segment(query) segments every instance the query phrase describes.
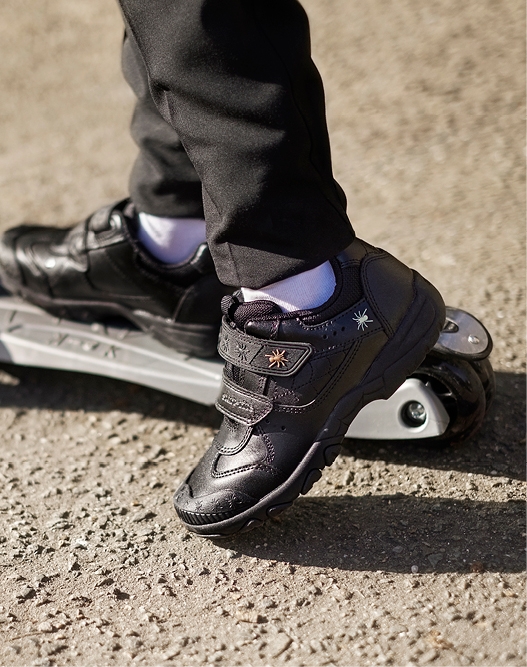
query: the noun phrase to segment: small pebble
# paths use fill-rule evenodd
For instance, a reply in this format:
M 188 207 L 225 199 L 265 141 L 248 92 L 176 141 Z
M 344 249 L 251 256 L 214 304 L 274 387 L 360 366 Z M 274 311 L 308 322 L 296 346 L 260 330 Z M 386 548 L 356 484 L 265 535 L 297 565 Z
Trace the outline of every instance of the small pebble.
M 354 476 L 354 473 L 349 470 L 344 473 L 344 474 L 342 478 L 342 485 L 345 486 L 349 485 L 353 480 Z
M 432 567 L 436 567 L 438 563 L 442 560 L 443 556 L 443 554 L 439 553 L 436 553 L 428 555 L 428 559 Z
M 263 616 L 259 614 L 255 611 L 248 611 L 244 609 L 242 610 L 237 610 L 235 615 L 238 620 L 242 622 L 249 623 L 264 623 L 267 619 Z
M 53 625 L 48 621 L 43 621 L 45 622 L 41 622 L 37 627 L 37 630 L 42 633 L 51 633 L 55 630 L 54 629 Z
M 35 589 L 30 587 L 26 587 L 22 589 L 16 594 L 16 598 L 20 600 L 26 600 L 35 597 L 36 593 Z
M 288 649 L 292 642 L 292 639 L 287 635 L 283 633 L 279 633 L 277 636 L 268 642 L 268 650 L 270 657 L 275 658 L 279 656 Z

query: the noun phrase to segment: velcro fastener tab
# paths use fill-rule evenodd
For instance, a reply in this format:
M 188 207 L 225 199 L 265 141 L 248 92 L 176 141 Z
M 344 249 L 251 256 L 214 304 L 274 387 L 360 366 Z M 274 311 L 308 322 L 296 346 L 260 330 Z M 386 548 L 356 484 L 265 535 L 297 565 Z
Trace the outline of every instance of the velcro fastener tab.
M 223 320 L 218 349 L 221 356 L 227 361 L 236 366 L 261 374 L 279 376 L 289 376 L 295 374 L 304 364 L 314 351 L 310 343 L 278 341 L 267 341 L 251 336 L 231 327 L 224 318 Z
M 256 424 L 266 417 L 273 409 L 273 402 L 268 398 L 245 389 L 235 384 L 224 375 L 219 397 L 216 403 L 217 409 L 226 416 L 238 422 L 247 426 L 251 426 Z

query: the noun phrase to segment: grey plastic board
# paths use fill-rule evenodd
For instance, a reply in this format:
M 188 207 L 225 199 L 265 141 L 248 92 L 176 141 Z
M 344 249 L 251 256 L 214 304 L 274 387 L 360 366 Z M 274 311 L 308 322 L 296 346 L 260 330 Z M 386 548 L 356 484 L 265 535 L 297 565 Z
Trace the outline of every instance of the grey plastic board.
M 159 389 L 204 404 L 213 404 L 219 390 L 223 365 L 221 360 L 202 360 L 188 357 L 166 347 L 148 335 L 135 329 L 107 326 L 98 323 L 90 325 L 56 318 L 36 307 L 12 297 L 0 297 L 0 360 L 27 366 L 33 366 L 97 374 L 129 381 Z
M 132 328 L 75 322 L 54 317 L 39 308 L 11 296 L 0 296 L 0 361 L 23 365 L 88 373 L 120 379 L 151 387 L 207 405 L 213 405 L 220 388 L 223 363 L 220 359 L 204 360 L 186 356 L 166 347 L 147 334 Z M 448 416 L 437 396 L 419 380 L 407 380 L 388 401 L 375 401 L 364 408 L 349 428 L 348 437 L 379 439 L 406 439 L 432 437 L 444 432 L 448 424 Z M 419 401 L 427 412 L 426 423 L 416 428 L 409 428 L 401 418 L 402 407 L 410 401 Z

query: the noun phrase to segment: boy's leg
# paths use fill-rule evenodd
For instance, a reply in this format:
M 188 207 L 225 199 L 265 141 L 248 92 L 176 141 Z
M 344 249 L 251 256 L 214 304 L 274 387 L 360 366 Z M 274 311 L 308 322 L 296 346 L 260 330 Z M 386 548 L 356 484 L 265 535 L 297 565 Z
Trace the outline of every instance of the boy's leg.
M 138 50 L 134 40 L 125 34 L 122 52 L 122 67 L 125 78 L 136 96 L 136 103 L 131 124 L 131 134 L 139 149 L 139 153 L 132 169 L 129 184 L 130 196 L 138 211 L 159 217 L 204 219 L 201 188 L 201 183 L 192 163 L 188 157 L 176 131 L 160 114 L 152 99 L 147 74 L 142 57 Z
M 138 270 L 137 259 L 143 247 L 163 263 L 179 263 L 189 260 L 204 237 L 200 176 L 206 178 L 210 243 L 224 283 L 256 288 L 317 265 L 354 238 L 344 210 L 344 197 L 332 178 L 321 82 L 309 56 L 309 36 L 306 16 L 294 0 L 271 4 L 230 0 L 223 2 L 137 2 L 122 0 L 125 13 L 147 47 L 139 50 L 129 34 L 123 45 L 123 70 L 138 99 L 131 130 L 141 151 L 129 181 L 135 210 L 109 207 L 88 218 L 72 236 L 59 229 L 24 227 L 10 230 L 0 242 L 0 274 L 6 288 L 64 317 L 101 317 L 109 308 L 133 316 L 137 308 L 166 319 L 183 317 L 188 324 L 217 321 L 219 311 L 213 302 L 223 290 L 209 289 L 209 307 L 204 297 L 191 307 L 180 307 L 182 294 L 174 295 L 162 287 L 166 275 L 156 280 L 157 267 L 143 260 L 153 271 L 152 280 L 143 281 L 145 271 Z M 321 302 L 332 288 L 331 270 L 305 276 L 301 290 L 292 291 L 288 282 L 286 299 L 294 309 L 307 302 L 290 295 L 308 292 L 312 303 Z M 112 239 L 104 238 L 104 249 L 97 247 L 99 237 L 96 233 L 90 246 L 85 242 L 95 223 L 105 238 L 113 220 L 122 220 Z M 187 156 L 183 142 L 202 172 L 199 177 Z M 191 347 L 195 354 L 211 354 L 209 342 L 204 349 Z M 193 278 L 184 277 L 183 292 L 193 284 Z M 177 336 L 163 339 L 178 348 Z M 176 269 L 168 279 L 181 283 Z M 320 274 L 331 279 L 319 288 Z M 182 121 L 186 106 L 193 117 Z M 167 85 L 157 81 L 167 75 Z
M 309 28 L 306 15 L 297 0 L 141 0 L 120 0 L 129 33 L 137 42 L 147 70 L 154 102 L 167 122 L 175 128 L 201 180 L 208 228 L 208 240 L 220 279 L 228 285 L 256 288 L 318 266 L 351 243 L 354 235 L 345 211 L 345 197 L 333 178 L 325 115 L 324 95 L 320 78 L 310 56 Z
M 179 263 L 189 258 L 200 244 L 205 242 L 206 234 L 200 180 L 174 128 L 162 118 L 152 99 L 147 74 L 142 57 L 133 38 L 125 34 L 122 53 L 123 74 L 136 96 L 136 102 L 131 125 L 131 133 L 140 151 L 131 172 L 129 184 L 130 197 L 138 214 L 138 224 L 137 237 L 144 247 L 158 259 L 166 263 Z

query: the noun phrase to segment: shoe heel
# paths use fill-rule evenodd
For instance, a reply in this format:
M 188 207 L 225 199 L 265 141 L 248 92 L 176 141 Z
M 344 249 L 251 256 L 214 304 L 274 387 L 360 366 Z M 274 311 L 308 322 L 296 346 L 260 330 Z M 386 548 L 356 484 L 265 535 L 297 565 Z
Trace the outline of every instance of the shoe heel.
M 211 325 L 186 324 L 182 323 L 163 323 L 148 321 L 144 318 L 137 318 L 136 313 L 133 320 L 143 320 L 138 324 L 144 331 L 148 331 L 153 337 L 168 347 L 176 350 L 182 354 L 205 358 L 212 357 L 217 354 L 217 347 L 219 327 Z
M 323 428 L 317 436 L 317 441 L 342 441 L 350 424 L 363 406 L 375 400 L 388 398 L 398 389 L 408 376 L 416 370 L 437 341 L 445 320 L 445 307 L 442 297 L 435 287 L 415 271 L 415 297 L 413 303 L 392 339 L 383 348 L 358 387 L 345 396 L 338 402 Z

